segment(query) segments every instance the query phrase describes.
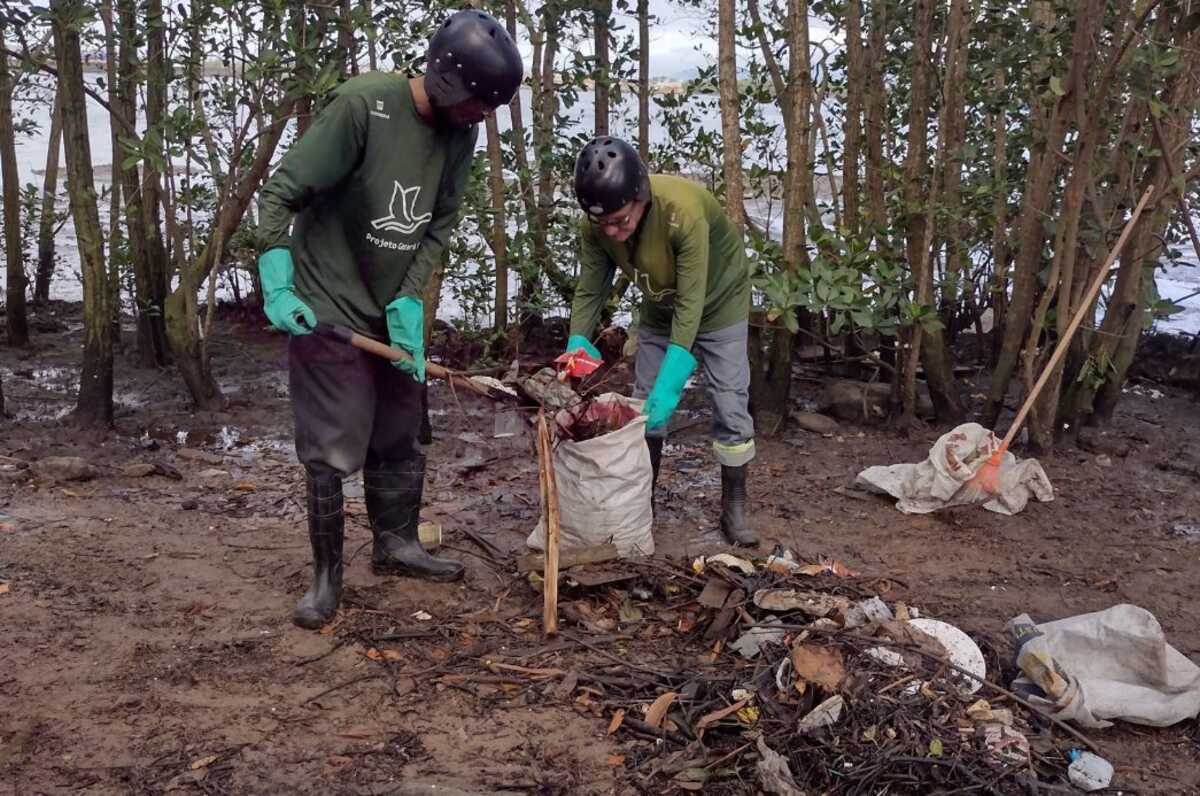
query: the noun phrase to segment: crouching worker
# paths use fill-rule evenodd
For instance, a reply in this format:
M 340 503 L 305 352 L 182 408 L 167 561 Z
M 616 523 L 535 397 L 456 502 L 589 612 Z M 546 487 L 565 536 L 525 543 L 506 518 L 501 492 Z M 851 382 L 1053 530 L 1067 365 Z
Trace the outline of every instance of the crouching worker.
M 669 421 L 700 358 L 713 411 L 713 448 L 721 469 L 722 490 L 721 531 L 731 544 L 752 546 L 759 542 L 747 519 L 747 468 L 754 456 L 753 423 L 748 408 L 750 375 L 747 344 L 750 293 L 749 270 L 742 237 L 710 191 L 684 178 L 649 174 L 634 147 L 621 139 L 605 136 L 591 140 L 577 158 L 574 180 L 576 196 L 586 215 L 581 228 L 580 274 L 573 302 L 568 352 L 583 351 L 598 359 L 600 354 L 590 341 L 619 269 L 640 290 L 643 298 L 638 326 L 635 397 L 645 400 L 643 412 L 647 415 L 647 442 L 656 483 Z
M 444 581 L 461 578 L 461 563 L 431 557 L 418 542 L 418 520 L 427 460 L 417 444 L 425 374 L 423 294 L 455 224 L 473 158 L 478 122 L 512 98 L 524 73 L 519 52 L 504 27 L 486 13 L 470 10 L 451 15 L 430 40 L 425 75 L 410 78 L 391 73 L 371 73 L 348 80 L 285 157 L 260 194 L 260 271 L 267 315 L 274 326 L 289 333 L 289 369 L 297 454 L 306 471 L 308 524 L 314 564 L 313 584 L 294 609 L 295 624 L 317 629 L 331 620 L 341 599 L 343 573 L 343 479 L 362 468 L 366 507 L 374 539 L 371 562 L 374 571 Z M 331 339 L 310 333 L 317 320 L 345 325 L 354 331 L 389 341 L 414 357 L 394 364 Z

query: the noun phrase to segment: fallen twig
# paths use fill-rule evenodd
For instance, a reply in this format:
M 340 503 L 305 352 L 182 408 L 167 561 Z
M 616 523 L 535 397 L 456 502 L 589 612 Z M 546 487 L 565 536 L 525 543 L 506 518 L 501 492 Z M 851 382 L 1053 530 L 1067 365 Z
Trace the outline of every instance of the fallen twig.
M 368 680 L 381 679 L 384 675 L 381 673 L 368 673 L 350 679 L 329 688 L 303 701 L 301 705 L 307 705 L 331 693 L 346 687 Z

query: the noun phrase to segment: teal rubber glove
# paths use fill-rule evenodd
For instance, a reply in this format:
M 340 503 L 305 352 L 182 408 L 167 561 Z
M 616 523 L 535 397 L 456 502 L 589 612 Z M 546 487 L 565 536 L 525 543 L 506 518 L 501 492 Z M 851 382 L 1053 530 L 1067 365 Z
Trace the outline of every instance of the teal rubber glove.
M 392 363 L 402 370 L 413 375 L 418 382 L 424 383 L 425 379 L 424 320 L 423 301 L 412 297 L 402 296 L 393 300 L 386 308 L 386 320 L 390 340 L 392 344 L 410 353 L 413 357 L 412 361 L 402 360 Z
M 678 345 L 672 343 L 668 347 L 652 389 L 643 406 L 643 412 L 647 417 L 647 429 L 656 429 L 666 425 L 678 404 L 685 386 L 696 367 L 698 361 L 690 352 Z
M 581 335 L 571 335 L 568 339 L 566 347 L 566 353 L 570 354 L 582 350 L 594 359 L 602 360 L 602 356 L 596 347 L 585 337 Z
M 287 248 L 277 247 L 264 252 L 257 260 L 264 298 L 264 310 L 273 327 L 293 335 L 310 334 L 316 325 L 316 319 L 312 310 L 294 294 L 294 266 L 290 252 Z

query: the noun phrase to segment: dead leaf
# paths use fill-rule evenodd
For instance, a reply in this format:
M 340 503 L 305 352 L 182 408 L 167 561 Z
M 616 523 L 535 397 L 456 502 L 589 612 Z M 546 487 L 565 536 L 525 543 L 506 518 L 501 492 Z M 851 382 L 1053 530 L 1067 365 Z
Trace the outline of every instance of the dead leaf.
M 614 767 L 623 765 L 626 759 L 624 755 L 613 754 L 608 757 L 607 761 L 609 766 Z
M 720 721 L 744 708 L 750 700 L 748 699 L 742 699 L 725 708 L 719 709 L 703 716 L 699 719 L 696 725 L 696 729 L 698 733 L 702 731 L 707 727 Z
M 210 756 L 203 757 L 193 761 L 190 765 L 190 770 L 196 770 L 207 767 L 218 759 L 220 755 L 208 755 Z
M 618 709 L 613 715 L 607 730 L 607 735 L 613 735 L 620 727 L 623 723 L 626 713 L 624 709 Z
M 847 676 L 841 652 L 838 648 L 821 646 L 814 644 L 800 644 L 793 648 L 791 654 L 792 664 L 798 678 L 816 684 L 828 692 L 835 692 Z
M 9 593 L 10 589 L 10 584 L 6 583 L 0 583 L 0 594 L 5 594 Z
M 399 650 L 390 649 L 380 650 L 374 647 L 370 647 L 365 653 L 366 657 L 372 660 L 377 661 L 398 662 L 404 659 L 403 655 Z
M 656 728 L 660 727 L 667 712 L 677 695 L 675 692 L 666 692 L 658 697 L 650 706 L 647 711 L 645 717 L 645 722 L 649 725 Z
M 247 480 L 242 480 L 235 483 L 233 487 L 234 490 L 244 492 L 255 491 L 257 488 L 254 482 Z
M 834 559 L 826 558 L 822 558 L 821 563 L 827 571 L 839 577 L 857 577 L 860 573 L 847 567 L 846 565 Z

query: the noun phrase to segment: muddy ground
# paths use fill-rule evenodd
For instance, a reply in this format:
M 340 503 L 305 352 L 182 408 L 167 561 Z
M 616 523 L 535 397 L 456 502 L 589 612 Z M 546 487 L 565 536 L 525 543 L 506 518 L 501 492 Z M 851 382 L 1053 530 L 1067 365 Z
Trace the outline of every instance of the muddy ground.
M 309 581 L 301 473 L 291 448 L 284 340 L 252 321 L 226 322 L 213 344 L 218 377 L 231 401 L 227 412 L 192 414 L 176 375 L 137 368 L 131 352 L 118 356 L 116 431 L 106 434 L 79 431 L 60 418 L 72 405 L 81 333 L 75 309 L 59 305 L 28 353 L 0 348 L 0 366 L 9 414 L 0 427 L 0 560 L 0 793 L 285 793 L 417 793 L 429 783 L 476 792 L 609 793 L 664 792 L 638 776 L 652 743 L 606 734 L 611 707 L 580 690 L 533 687 L 490 674 L 478 662 L 498 658 L 529 667 L 553 667 L 582 654 L 616 667 L 639 628 L 636 618 L 606 637 L 564 620 L 573 638 L 545 644 L 540 635 L 541 598 L 511 564 L 537 518 L 537 465 L 526 440 L 493 440 L 491 406 L 436 385 L 430 390 L 434 433 L 424 516 L 445 526 L 445 554 L 465 561 L 470 574 L 461 584 L 428 584 L 371 575 L 362 491 L 348 484 L 347 595 L 335 626 L 320 634 L 292 627 L 289 610 Z M 910 603 L 971 633 L 995 658 L 1008 653 L 1003 624 L 1019 612 L 1043 621 L 1130 602 L 1154 612 L 1179 650 L 1200 660 L 1200 541 L 1179 534 L 1179 523 L 1200 522 L 1200 407 L 1186 393 L 1145 384 L 1125 396 L 1113 428 L 1044 461 L 1058 496 L 1011 519 L 974 509 L 922 517 L 901 515 L 888 502 L 839 492 L 865 465 L 921 460 L 939 430 L 903 440 L 886 429 L 845 424 L 833 438 L 794 429 L 761 441 L 750 487 L 764 554 L 779 542 L 809 561 L 825 555 L 896 584 Z M 715 550 L 719 484 L 707 450 L 703 395 L 690 391 L 665 460 L 656 533 L 659 555 L 681 557 Z M 1126 726 L 1090 733 L 1118 768 L 1114 786 L 1135 793 L 1200 793 L 1200 731 L 1195 721 L 1162 730 Z M 100 471 L 88 482 L 33 478 L 12 466 L 51 456 L 82 456 Z M 701 650 L 684 632 L 654 637 L 663 662 Z M 805 378 L 796 382 L 797 408 L 811 408 L 821 384 Z M 156 474 L 131 478 L 122 469 L 137 463 L 159 464 Z

